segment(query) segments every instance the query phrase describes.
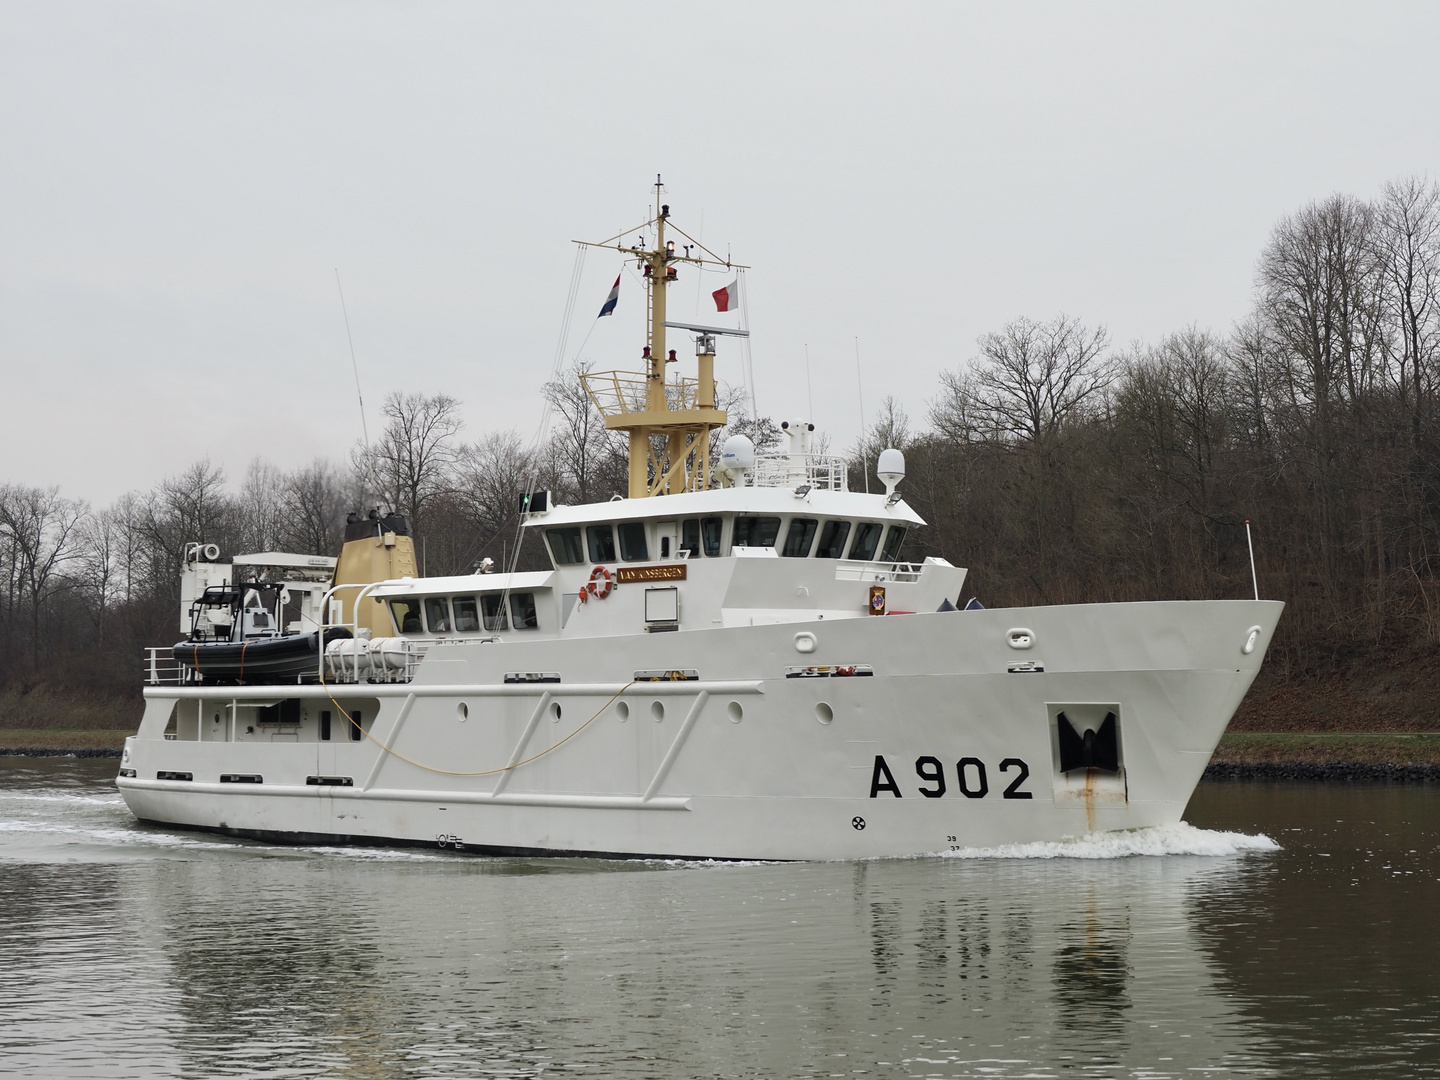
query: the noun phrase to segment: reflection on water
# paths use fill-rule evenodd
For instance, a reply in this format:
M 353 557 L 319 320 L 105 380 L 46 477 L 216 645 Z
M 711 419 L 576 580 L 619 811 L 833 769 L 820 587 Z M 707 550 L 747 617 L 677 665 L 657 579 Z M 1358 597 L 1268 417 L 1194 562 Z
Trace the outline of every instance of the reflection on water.
M 1238 852 L 1236 840 L 1192 829 L 1066 848 L 1025 851 L 1031 858 L 941 858 L 842 864 L 730 865 L 479 859 L 436 852 L 277 848 L 134 826 L 113 791 L 104 762 L 0 763 L 0 1073 L 35 1076 L 518 1077 L 562 1073 L 611 1077 L 1030 1076 L 1283 1076 L 1440 1074 L 1440 984 L 1430 923 L 1437 898 L 1440 793 L 1419 789 L 1220 785 L 1202 788 L 1190 815 L 1198 825 L 1274 835 L 1283 851 Z M 1112 857 L 1127 850 L 1207 851 L 1212 854 Z
M 1130 939 L 1128 911 L 1123 911 L 1109 919 L 1103 917 L 1093 892 L 1086 898 L 1084 913 L 1079 919 L 1060 928 L 1053 967 L 1053 980 L 1060 1024 L 1071 1032 L 1083 1033 L 1105 1044 L 1124 1037 L 1122 1017 L 1129 1006 L 1128 989 L 1130 978 L 1128 951 Z

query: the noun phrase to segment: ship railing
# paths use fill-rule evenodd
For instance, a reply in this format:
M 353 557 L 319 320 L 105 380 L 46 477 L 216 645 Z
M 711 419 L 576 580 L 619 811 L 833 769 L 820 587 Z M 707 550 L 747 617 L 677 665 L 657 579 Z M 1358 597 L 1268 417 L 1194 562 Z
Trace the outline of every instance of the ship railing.
M 753 472 L 753 485 L 759 487 L 797 487 L 804 484 L 816 490 L 848 491 L 848 477 L 847 460 L 840 456 L 809 454 L 801 455 L 772 454 L 757 455 Z
M 581 374 L 581 380 L 596 409 L 605 417 L 647 411 L 649 379 L 643 372 L 607 371 Z M 699 388 L 699 378 L 676 377 L 664 385 L 667 408 L 673 411 L 687 411 L 697 408 Z
M 170 647 L 150 647 L 145 649 L 142 661 L 144 680 L 147 685 L 182 685 L 191 681 L 192 671 L 173 658 Z
M 923 569 L 922 565 L 905 562 L 885 562 L 842 560 L 837 565 L 835 576 L 837 581 L 912 583 L 919 580 Z

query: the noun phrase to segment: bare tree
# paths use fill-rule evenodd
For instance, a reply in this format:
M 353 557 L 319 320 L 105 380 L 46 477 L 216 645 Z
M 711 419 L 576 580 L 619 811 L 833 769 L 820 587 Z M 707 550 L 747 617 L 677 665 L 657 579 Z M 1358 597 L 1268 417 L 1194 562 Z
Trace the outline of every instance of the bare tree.
M 547 452 L 563 494 L 581 503 L 594 501 L 614 489 L 615 458 L 628 454 L 628 443 L 622 433 L 607 431 L 600 414 L 581 382 L 581 376 L 589 372 L 591 364 L 577 361 L 566 374 L 542 387 L 544 396 L 560 422 L 552 433 Z
M 272 464 L 257 457 L 250 463 L 243 483 L 234 504 L 236 534 L 234 539 L 239 549 L 254 552 L 280 549 L 285 529 L 285 496 L 286 476 Z
M 335 555 L 341 548 L 346 512 L 361 505 L 364 496 L 326 459 L 317 459 L 309 465 L 296 470 L 284 478 L 280 498 L 284 524 L 284 546 L 317 555 Z
M 356 469 L 378 487 L 378 494 L 421 529 L 426 505 L 453 487 L 453 470 L 459 451 L 456 438 L 463 425 L 459 413 L 460 401 L 445 395 L 402 394 L 391 392 L 381 409 L 388 422 L 367 456 L 362 447 L 356 454 Z
M 972 364 L 969 388 L 973 401 L 997 430 L 1040 448 L 1051 446 L 1068 420 L 1078 419 L 1086 407 L 1099 398 L 1114 376 L 1102 358 L 1109 342 L 1104 328 L 1087 329 L 1077 320 L 1061 315 L 1044 324 L 1020 317 L 1001 331 L 980 337 L 981 354 Z
M 539 479 L 537 463 L 517 432 L 510 430 L 490 433 L 462 451 L 458 472 L 458 488 L 480 533 L 482 547 L 495 537 L 512 530 L 516 523 L 521 495 Z
M 4 485 L 0 490 L 0 527 L 14 553 L 17 574 L 30 619 L 30 648 L 32 665 L 38 657 L 42 611 L 53 593 L 69 585 L 60 571 L 77 553 L 78 527 L 89 510 L 85 503 L 61 498 L 58 487 L 32 488 L 19 485 Z
M 1437 355 L 1440 351 L 1440 187 L 1413 177 L 1385 184 L 1377 207 L 1374 241 L 1385 284 L 1385 304 L 1393 332 L 1387 342 L 1394 363 L 1400 400 L 1409 410 L 1412 446 L 1419 450 L 1421 426 L 1434 395 Z

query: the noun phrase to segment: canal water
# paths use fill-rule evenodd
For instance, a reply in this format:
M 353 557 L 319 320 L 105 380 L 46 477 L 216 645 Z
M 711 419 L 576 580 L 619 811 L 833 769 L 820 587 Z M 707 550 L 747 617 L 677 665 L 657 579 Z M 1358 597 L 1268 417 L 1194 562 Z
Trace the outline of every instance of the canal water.
M 0 759 L 0 1074 L 36 1077 L 481 1077 L 590 1076 L 618 1078 L 1440 1076 L 1440 790 L 1422 786 L 1227 783 L 1201 785 L 1183 826 L 1094 841 L 916 859 L 816 864 L 615 863 L 583 860 L 489 860 L 434 851 L 279 848 L 135 825 L 111 784 L 114 762 Z

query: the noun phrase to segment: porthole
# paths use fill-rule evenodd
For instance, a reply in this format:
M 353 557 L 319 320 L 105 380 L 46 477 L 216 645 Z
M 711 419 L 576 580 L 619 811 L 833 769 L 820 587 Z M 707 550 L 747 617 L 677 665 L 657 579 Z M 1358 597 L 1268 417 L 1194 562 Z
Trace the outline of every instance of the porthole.
M 464 702 L 459 702 L 456 707 L 457 718 L 461 722 L 465 722 L 468 718 L 468 704 Z
M 550 709 L 552 717 L 552 722 L 560 722 L 562 715 L 562 708 L 559 702 L 552 702 Z
M 737 724 L 742 721 L 744 714 L 744 709 L 740 702 L 731 700 L 727 707 L 727 714 L 730 721 Z
M 828 725 L 834 720 L 834 713 L 832 708 L 828 703 L 820 702 L 815 707 L 815 715 L 817 720 L 823 725 Z
M 630 713 L 630 707 L 626 701 L 621 700 L 616 705 L 616 713 L 619 719 L 622 723 L 627 721 Z
M 657 700 L 652 702 L 650 709 L 652 720 L 658 723 L 664 719 L 665 713 L 665 708 L 663 702 Z

